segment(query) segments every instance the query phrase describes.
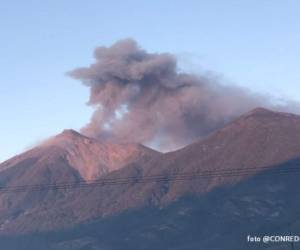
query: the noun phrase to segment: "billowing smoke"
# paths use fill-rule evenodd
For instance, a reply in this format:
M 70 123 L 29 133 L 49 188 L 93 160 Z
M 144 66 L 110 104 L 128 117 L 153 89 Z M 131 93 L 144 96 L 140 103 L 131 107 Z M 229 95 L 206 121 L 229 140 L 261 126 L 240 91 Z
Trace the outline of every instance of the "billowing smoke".
M 119 41 L 110 47 L 97 47 L 94 53 L 95 63 L 85 68 L 79 68 L 69 73 L 73 77 L 80 80 L 90 88 L 90 98 L 88 104 L 95 107 L 95 111 L 89 123 L 82 129 L 83 133 L 96 138 L 106 138 L 123 142 L 138 142 L 165 151 L 171 150 L 185 145 L 197 139 L 222 126 L 227 122 L 238 115 L 255 107 L 269 105 L 263 98 L 250 94 L 241 88 L 224 86 L 215 80 L 205 76 L 197 76 L 179 72 L 176 59 L 173 55 L 165 53 L 149 53 L 139 47 L 134 40 L 127 39 Z

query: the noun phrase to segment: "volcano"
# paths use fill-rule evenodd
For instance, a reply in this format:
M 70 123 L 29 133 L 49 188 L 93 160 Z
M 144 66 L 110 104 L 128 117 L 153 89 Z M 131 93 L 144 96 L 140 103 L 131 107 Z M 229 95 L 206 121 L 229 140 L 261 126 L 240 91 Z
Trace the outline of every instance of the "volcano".
M 28 243 L 34 239 L 51 249 L 154 249 L 173 249 L 249 249 L 253 247 L 245 242 L 246 232 L 261 233 L 267 230 L 282 234 L 286 229 L 300 230 L 300 219 L 297 214 L 299 200 L 293 194 L 298 186 L 298 173 L 300 150 L 300 116 L 288 113 L 276 112 L 262 108 L 257 108 L 247 113 L 207 136 L 179 150 L 163 154 L 138 144 L 117 144 L 99 141 L 69 130 L 51 138 L 35 148 L 0 164 L 0 183 L 4 191 L 10 187 L 25 186 L 23 192 L 0 192 L 0 233 L 3 237 L 3 242 L 13 249 L 14 244 L 10 237 L 23 234 Z M 74 187 L 63 189 L 47 188 L 35 191 L 28 189 L 26 185 L 66 183 L 74 183 Z M 37 240 L 36 231 L 44 236 Z M 276 245 L 277 249 L 284 249 L 285 245 Z M 86 183 L 85 188 L 75 183 Z M 235 242 L 233 237 L 239 237 Z

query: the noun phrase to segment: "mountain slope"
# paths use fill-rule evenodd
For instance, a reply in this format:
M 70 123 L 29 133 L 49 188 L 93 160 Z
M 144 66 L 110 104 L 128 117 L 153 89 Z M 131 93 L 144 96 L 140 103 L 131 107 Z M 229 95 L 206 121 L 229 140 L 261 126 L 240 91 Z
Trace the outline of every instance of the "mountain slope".
M 270 167 L 298 157 L 300 156 L 300 116 L 287 113 L 275 112 L 261 108 L 257 108 L 243 115 L 239 118 L 221 129 L 213 133 L 202 140 L 196 142 L 186 147 L 181 150 L 164 155 L 164 160 L 159 168 L 147 167 L 144 172 L 148 175 L 152 175 L 165 171 L 169 173 L 177 172 L 181 173 L 185 173 L 201 171 L 231 171 L 237 169 L 245 170 L 254 169 L 252 174 L 262 171 L 258 168 L 265 167 Z M 206 192 L 215 187 L 228 183 L 236 183 L 245 178 L 245 176 L 235 176 L 231 178 L 215 177 L 190 183 L 183 182 L 174 184 L 164 199 L 169 200 L 175 199 L 179 195 L 186 192 Z
M 110 250 L 129 250 L 133 249 L 150 250 L 154 249 L 175 250 L 185 249 L 190 250 L 200 249 L 221 250 L 269 249 L 276 250 L 290 249 L 290 243 L 265 244 L 261 243 L 250 243 L 246 241 L 248 235 L 289 235 L 291 231 L 295 236 L 300 234 L 299 199 L 299 193 L 295 192 L 298 186 L 299 175 L 293 173 L 281 175 L 271 175 L 266 172 L 252 177 L 246 181 L 227 187 L 221 187 L 211 192 L 197 196 L 183 197 L 162 209 L 155 207 L 148 207 L 132 210 L 118 215 L 92 221 L 64 230 L 60 230 L 44 233 L 34 233 L 18 236 L 0 236 L 0 243 L 5 249 L 14 250 L 37 250 L 41 249 L 48 250 L 91 250 L 95 249 Z M 276 169 L 285 169 L 291 166 L 300 166 L 300 160 L 298 159 L 272 167 Z M 295 250 L 299 247 L 299 243 L 295 243 Z
M 138 144 L 131 143 L 123 144 L 116 144 L 108 142 L 103 142 L 84 136 L 73 130 L 64 130 L 62 133 L 47 140 L 37 147 L 31 150 L 0 164 L 0 170 L 6 169 L 21 165 L 33 165 L 38 162 L 39 166 L 54 165 L 63 162 L 78 172 L 81 177 L 86 181 L 96 179 L 102 175 L 121 168 L 130 163 L 144 157 L 151 157 L 159 153 L 155 151 Z M 34 159 L 37 161 L 27 163 L 28 159 Z M 53 179 L 53 182 L 58 181 L 63 181 L 63 179 Z M 24 164 L 21 162 L 25 161 Z
M 35 148 L 32 149 L 5 162 L 0 165 L 0 186 L 3 188 L 19 186 L 45 185 L 65 183 L 88 183 L 92 180 L 98 179 L 103 175 L 123 167 L 136 161 L 143 161 L 161 154 L 138 144 L 115 144 L 107 142 L 103 142 L 86 137 L 72 130 L 66 130 L 60 134 L 51 138 Z M 20 232 L 26 228 L 38 227 L 41 226 L 45 229 L 60 226 L 60 220 L 65 217 L 65 223 L 71 223 L 70 217 L 64 215 L 65 211 L 60 210 L 61 206 L 68 206 L 68 199 L 74 193 L 65 190 L 45 189 L 38 192 L 32 192 L 29 190 L 20 188 L 20 192 L 0 192 L 0 232 L 7 232 L 7 225 L 15 225 Z M 55 219 L 52 221 L 42 219 L 47 226 L 43 227 L 41 222 L 36 220 L 28 224 L 21 218 L 34 218 L 39 213 L 43 216 L 49 212 L 54 213 Z M 68 209 L 72 219 L 72 210 L 76 210 L 76 207 Z M 59 205 L 54 205 L 59 201 Z M 42 206 L 47 203 L 46 207 Z M 81 199 L 79 195 L 77 198 Z
M 162 206 L 176 200 L 181 197 L 188 194 L 199 194 L 206 193 L 217 187 L 224 185 L 233 185 L 252 176 L 262 171 L 266 168 L 291 160 L 300 156 L 300 117 L 296 115 L 270 111 L 262 108 L 258 108 L 242 116 L 226 126 L 203 139 L 192 144 L 180 150 L 162 155 L 162 156 L 139 166 L 134 166 L 109 174 L 110 178 L 120 178 L 123 176 L 135 176 L 137 179 L 140 176 L 163 176 L 167 177 L 176 174 L 201 173 L 206 172 L 212 173 L 222 171 L 226 173 L 238 170 L 241 171 L 248 171 L 248 174 L 231 176 L 224 177 L 224 173 L 218 176 L 209 176 L 187 181 L 179 181 L 153 182 L 137 184 L 131 186 L 122 192 L 117 208 L 123 208 L 126 200 L 130 200 L 133 207 L 151 203 Z M 110 189 L 122 189 L 122 187 L 110 187 Z M 108 201 L 108 207 L 111 207 Z
M 2 232 L 28 232 L 36 230 L 45 231 L 67 227 L 96 219 L 107 218 L 112 215 L 121 214 L 125 211 L 133 209 L 142 209 L 152 207 L 165 208 L 171 204 L 189 195 L 199 197 L 208 195 L 216 189 L 230 186 L 235 187 L 251 178 L 264 172 L 266 167 L 273 169 L 277 166 L 300 156 L 300 117 L 295 115 L 270 111 L 259 108 L 248 113 L 205 138 L 177 151 L 161 155 L 159 154 L 130 163 L 125 167 L 103 175 L 100 179 L 111 179 L 130 178 L 131 182 L 123 185 L 114 185 L 96 186 L 92 184 L 88 187 L 68 190 L 60 190 L 60 195 L 52 199 L 43 199 L 30 203 L 19 212 L 14 214 L 9 210 L 2 211 Z M 139 182 L 145 176 L 161 176 L 166 177 L 180 173 L 201 173 L 205 171 L 215 172 L 220 171 L 235 171 L 235 169 L 252 170 L 246 173 L 224 177 L 224 175 L 214 175 L 182 181 L 155 181 L 143 183 Z M 0 197 L 1 201 L 15 196 L 8 193 Z M 270 178 L 269 188 L 276 188 L 277 183 Z M 0 172 L 0 179 L 5 180 L 5 171 Z M 29 197 L 36 196 L 31 193 L 26 193 Z M 47 191 L 48 194 L 55 191 Z M 4 219 L 9 220 L 6 224 Z M 255 190 L 256 186 L 251 186 Z M 47 217 L 47 221 L 42 219 Z

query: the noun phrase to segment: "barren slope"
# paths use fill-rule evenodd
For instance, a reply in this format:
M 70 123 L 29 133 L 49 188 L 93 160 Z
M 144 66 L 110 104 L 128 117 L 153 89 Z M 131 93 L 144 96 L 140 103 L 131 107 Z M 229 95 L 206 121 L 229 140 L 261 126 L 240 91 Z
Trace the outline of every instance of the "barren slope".
M 188 195 L 198 196 L 207 194 L 216 188 L 220 188 L 229 185 L 233 186 L 246 181 L 254 175 L 262 173 L 267 166 L 270 170 L 279 165 L 296 158 L 300 156 L 300 117 L 292 114 L 274 112 L 259 108 L 242 116 L 222 129 L 180 150 L 162 155 L 156 154 L 146 159 L 142 159 L 131 163 L 127 167 L 105 174 L 102 178 L 115 180 L 119 179 L 130 178 L 131 181 L 123 185 L 91 185 L 87 187 L 64 191 L 60 190 L 61 194 L 53 199 L 44 199 L 35 204 L 29 202 L 27 207 L 15 216 L 10 212 L 2 213 L 7 217 L 11 218 L 2 229 L 7 232 L 39 230 L 46 230 L 61 228 L 123 212 L 129 209 L 141 209 L 152 206 L 163 207 Z M 189 180 L 173 181 L 169 180 L 163 181 L 139 182 L 145 176 L 155 176 L 169 177 L 175 174 L 190 173 L 201 173 L 207 170 L 211 173 L 223 171 L 235 171 L 237 168 L 245 171 L 252 170 L 246 174 L 241 174 L 224 177 L 224 174 L 218 175 L 210 175 Z M 15 194 L 7 194 L 7 197 L 13 197 Z M 270 184 L 271 190 L 276 183 Z M 34 196 L 33 192 L 28 194 L 30 197 Z M 4 171 L 0 176 L 5 176 Z M 47 217 L 47 221 L 42 219 Z

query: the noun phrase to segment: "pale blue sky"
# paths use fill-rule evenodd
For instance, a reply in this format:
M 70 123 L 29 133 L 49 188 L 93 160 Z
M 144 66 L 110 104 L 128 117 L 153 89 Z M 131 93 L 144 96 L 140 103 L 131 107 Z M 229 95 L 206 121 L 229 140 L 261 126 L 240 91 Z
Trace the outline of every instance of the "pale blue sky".
M 165 1 L 159 0 L 145 1 L 137 0 L 115 1 L 87 0 L 83 1 L 65 0 L 21 1 L 12 0 L 0 2 L 0 30 L 1 34 L 0 45 L 0 118 L 0 161 L 24 150 L 50 135 L 56 134 L 65 128 L 78 129 L 89 120 L 91 109 L 85 106 L 88 96 L 88 90 L 79 83 L 67 77 L 64 73 L 78 66 L 85 66 L 92 62 L 92 52 L 95 46 L 109 45 L 119 39 L 131 37 L 137 40 L 140 45 L 151 52 L 171 52 L 177 54 L 185 68 L 192 71 L 209 70 L 217 72 L 230 82 L 250 88 L 255 91 L 300 101 L 300 45 L 300 1 L 294 0 L 206 0 Z

